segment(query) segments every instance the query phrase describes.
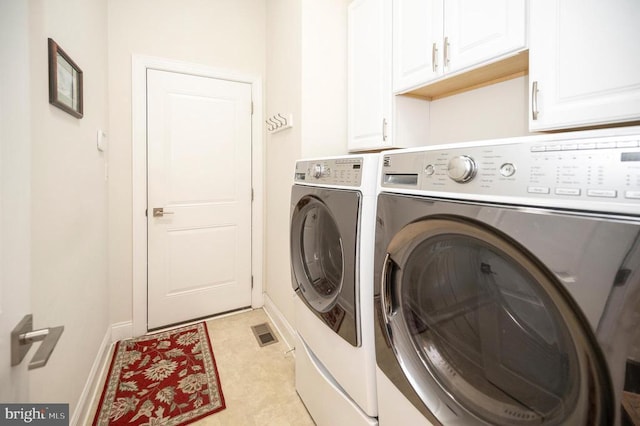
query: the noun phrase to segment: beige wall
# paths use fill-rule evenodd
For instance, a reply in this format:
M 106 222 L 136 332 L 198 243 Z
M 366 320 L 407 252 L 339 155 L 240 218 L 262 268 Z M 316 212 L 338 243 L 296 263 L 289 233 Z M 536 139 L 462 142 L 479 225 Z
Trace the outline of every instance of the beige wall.
M 107 130 L 108 119 L 107 66 L 107 0 L 80 1 L 76 0 L 29 0 L 29 21 L 31 116 L 31 247 L 32 307 L 35 328 L 65 325 L 65 330 L 47 366 L 29 373 L 31 402 L 68 402 L 73 413 L 108 327 L 107 238 L 107 184 L 105 180 L 105 155 L 96 149 L 96 134 L 99 129 Z M 82 69 L 84 78 L 84 118 L 77 119 L 48 103 L 47 37 L 53 38 Z M 27 357 L 33 357 L 34 348 Z
M 266 293 L 290 323 L 294 326 L 293 309 L 293 293 L 290 282 L 289 251 L 289 199 L 295 160 L 300 157 L 302 128 L 301 120 L 302 102 L 300 93 L 301 83 L 301 0 L 269 0 L 267 7 L 267 43 L 269 53 L 266 60 L 267 76 L 265 88 L 266 96 L 266 117 L 279 113 L 293 114 L 293 127 L 277 133 L 267 135 L 265 147 L 265 186 L 266 190 L 265 217 L 265 281 Z
M 430 109 L 429 141 L 428 145 L 528 135 L 527 99 L 528 81 L 527 76 L 514 79 L 481 88 L 431 102 Z
M 293 311 L 293 293 L 290 274 L 289 233 L 290 197 L 295 161 L 300 158 L 347 154 L 346 130 L 346 15 L 348 0 L 315 1 L 311 0 L 269 0 L 267 4 L 267 44 L 266 117 L 278 113 L 293 114 L 294 128 L 268 135 L 266 142 L 266 238 L 265 245 L 266 293 L 291 325 L 296 326 Z
M 109 277 L 111 301 L 111 323 L 132 321 L 132 200 L 131 75 L 131 58 L 133 54 L 171 59 L 254 75 L 263 76 L 265 72 L 265 0 L 186 0 L 178 2 L 174 0 L 108 0 L 109 42 L 108 50 L 109 64 L 110 115 L 109 160 Z
M 301 157 L 306 158 L 322 156 L 348 155 L 347 139 L 347 7 L 351 0 L 334 0 L 328 1 L 302 0 L 301 49 L 301 88 L 300 93 L 302 108 L 301 122 L 302 126 L 301 149 Z

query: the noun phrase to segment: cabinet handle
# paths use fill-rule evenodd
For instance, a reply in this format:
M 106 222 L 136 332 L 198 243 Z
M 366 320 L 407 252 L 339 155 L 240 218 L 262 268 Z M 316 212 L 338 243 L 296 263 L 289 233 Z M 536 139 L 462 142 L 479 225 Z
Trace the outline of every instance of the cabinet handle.
M 449 65 L 450 59 L 449 57 L 450 45 L 448 37 L 445 37 L 444 42 L 444 67 L 448 67 Z
M 434 73 L 437 72 L 438 66 L 438 51 L 436 43 L 433 43 L 432 46 L 432 70 Z
M 538 118 L 539 111 L 538 110 L 538 83 L 537 81 L 533 81 L 532 86 L 531 102 L 532 116 L 532 120 L 537 120 Z
M 387 140 L 387 122 L 386 118 L 383 118 L 382 125 L 382 138 L 383 142 L 386 142 Z

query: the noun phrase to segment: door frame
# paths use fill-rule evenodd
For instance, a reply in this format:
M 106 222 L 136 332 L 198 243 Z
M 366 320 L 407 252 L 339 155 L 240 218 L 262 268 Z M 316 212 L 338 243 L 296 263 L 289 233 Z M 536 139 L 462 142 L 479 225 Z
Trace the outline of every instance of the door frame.
M 239 73 L 232 70 L 219 69 L 203 65 L 162 58 L 133 54 L 132 59 L 132 238 L 132 324 L 134 337 L 148 333 L 147 314 L 148 297 L 147 292 L 148 275 L 147 270 L 147 218 L 145 214 L 147 207 L 147 159 L 146 138 L 147 134 L 146 105 L 147 88 L 146 79 L 147 69 L 152 69 L 251 84 L 253 112 L 251 122 L 252 176 L 253 200 L 251 208 L 252 235 L 251 240 L 252 290 L 252 308 L 262 307 L 264 303 L 263 290 L 263 281 L 264 187 L 264 161 L 262 117 L 263 111 L 262 78 L 258 76 Z
M 32 276 L 31 272 L 32 232 L 31 210 L 33 197 L 31 188 L 32 174 L 32 129 L 35 122 L 30 94 L 35 85 L 32 76 L 34 68 L 30 53 L 34 44 L 29 38 L 31 18 L 30 7 L 24 2 L 5 2 L 0 5 L 0 40 L 12 39 L 12 43 L 0 43 L 1 62 L 0 101 L 0 201 L 0 281 L 0 348 L 2 352 L 0 370 L 0 401 L 4 403 L 30 403 L 30 377 L 27 368 L 33 353 L 27 355 L 18 366 L 10 366 L 11 331 L 26 314 L 32 313 Z M 36 316 L 37 323 L 50 321 Z M 38 109 L 39 114 L 44 107 Z

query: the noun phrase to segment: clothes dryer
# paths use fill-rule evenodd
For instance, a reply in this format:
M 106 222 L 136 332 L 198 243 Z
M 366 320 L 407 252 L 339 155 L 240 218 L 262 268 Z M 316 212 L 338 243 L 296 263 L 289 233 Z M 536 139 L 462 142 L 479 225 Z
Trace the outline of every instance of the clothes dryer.
M 296 348 L 296 388 L 315 422 L 320 425 L 377 425 L 373 304 L 373 248 L 376 180 L 379 161 L 376 154 L 349 156 L 300 160 L 296 164 L 295 179 L 291 194 L 291 219 L 290 242 L 293 287 L 296 293 L 295 305 L 296 325 L 298 342 Z
M 380 425 L 414 424 L 473 425 L 616 425 L 639 424 L 637 411 L 640 389 L 640 127 L 539 136 L 387 152 L 383 154 L 379 190 L 374 264 L 376 325 L 376 345 Z

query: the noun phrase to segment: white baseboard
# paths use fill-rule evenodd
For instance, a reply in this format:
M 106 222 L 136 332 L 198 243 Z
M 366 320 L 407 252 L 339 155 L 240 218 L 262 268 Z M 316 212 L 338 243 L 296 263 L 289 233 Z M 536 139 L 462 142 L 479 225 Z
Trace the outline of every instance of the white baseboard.
M 91 424 L 95 413 L 93 412 L 101 395 L 102 389 L 102 381 L 107 375 L 110 363 L 112 350 L 115 342 L 133 337 L 133 325 L 132 321 L 127 321 L 114 324 L 108 327 L 106 331 L 84 387 L 78 402 L 77 407 L 70 421 L 70 425 L 84 425 Z
M 127 339 L 134 337 L 133 330 L 133 321 L 126 321 L 124 322 L 116 323 L 111 326 L 111 338 L 112 343 L 122 340 Z
M 296 340 L 296 333 L 295 329 L 276 306 L 266 293 L 264 296 L 264 304 L 263 308 L 280 335 L 285 342 L 289 350 L 294 349 Z
M 84 425 L 91 424 L 93 420 L 93 411 L 97 401 L 100 397 L 102 388 L 100 385 L 108 370 L 113 345 L 112 338 L 112 328 L 110 325 L 107 329 L 91 369 L 83 390 L 76 406 L 76 410 L 70 420 L 70 425 Z

